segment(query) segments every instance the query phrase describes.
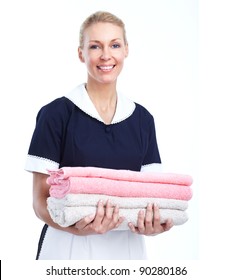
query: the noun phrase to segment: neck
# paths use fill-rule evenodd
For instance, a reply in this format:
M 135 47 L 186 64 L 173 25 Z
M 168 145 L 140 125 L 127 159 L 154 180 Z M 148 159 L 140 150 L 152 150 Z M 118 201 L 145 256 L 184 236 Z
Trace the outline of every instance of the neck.
M 98 83 L 94 83 L 90 81 L 88 81 L 86 85 L 86 88 L 89 95 L 100 100 L 108 100 L 110 99 L 116 95 L 116 83 L 102 84 Z
M 111 84 L 95 84 L 87 83 L 86 85 L 86 89 L 90 98 L 99 114 L 103 120 L 105 124 L 110 124 L 112 120 L 116 110 L 117 99 L 116 86 Z

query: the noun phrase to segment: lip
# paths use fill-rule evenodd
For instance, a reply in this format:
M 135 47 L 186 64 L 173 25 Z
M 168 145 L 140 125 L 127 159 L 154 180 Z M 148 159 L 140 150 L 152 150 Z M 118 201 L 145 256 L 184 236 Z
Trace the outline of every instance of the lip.
M 110 70 L 114 69 L 115 65 L 98 65 L 97 68 L 102 71 L 107 72 L 112 71 Z

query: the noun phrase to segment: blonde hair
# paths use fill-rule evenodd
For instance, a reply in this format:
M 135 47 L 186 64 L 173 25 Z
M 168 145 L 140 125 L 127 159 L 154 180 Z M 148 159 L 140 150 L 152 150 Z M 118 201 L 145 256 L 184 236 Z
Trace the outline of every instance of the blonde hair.
M 88 17 L 86 19 L 82 24 L 80 29 L 79 38 L 79 47 L 82 48 L 83 48 L 84 42 L 84 33 L 87 28 L 94 24 L 99 23 L 111 23 L 122 28 L 123 32 L 123 36 L 125 44 L 129 43 L 127 42 L 125 26 L 124 22 L 119 18 L 113 14 L 108 12 L 103 11 L 99 11 L 92 14 Z

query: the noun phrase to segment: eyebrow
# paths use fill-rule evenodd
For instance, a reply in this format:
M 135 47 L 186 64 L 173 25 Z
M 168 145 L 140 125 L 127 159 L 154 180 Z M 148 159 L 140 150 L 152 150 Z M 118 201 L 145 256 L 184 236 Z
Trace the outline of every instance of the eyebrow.
M 101 41 L 97 40 L 90 40 L 89 43 L 93 43 L 91 42 L 97 43 L 101 43 Z M 122 41 L 122 39 L 120 38 L 117 38 L 113 39 L 109 42 L 114 42 L 118 40 Z

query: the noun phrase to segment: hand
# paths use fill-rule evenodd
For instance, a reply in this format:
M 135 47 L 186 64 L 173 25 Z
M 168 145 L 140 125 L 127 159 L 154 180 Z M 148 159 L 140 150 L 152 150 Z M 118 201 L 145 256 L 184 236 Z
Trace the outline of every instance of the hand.
M 84 218 L 79 221 L 73 226 L 76 230 L 75 234 L 81 235 L 100 234 L 106 233 L 106 232 L 118 227 L 123 221 L 123 217 L 119 217 L 119 210 L 118 206 L 113 207 L 109 201 L 107 201 L 105 208 L 103 202 L 104 201 L 99 201 L 96 212 L 96 214 L 88 216 Z
M 136 227 L 131 223 L 127 224 L 132 232 L 140 234 L 149 235 L 154 235 L 167 231 L 172 228 L 173 224 L 172 220 L 170 219 L 169 219 L 163 224 L 160 223 L 160 216 L 159 209 L 157 205 L 148 204 L 145 214 L 143 210 L 139 211 L 137 223 L 137 227 Z

